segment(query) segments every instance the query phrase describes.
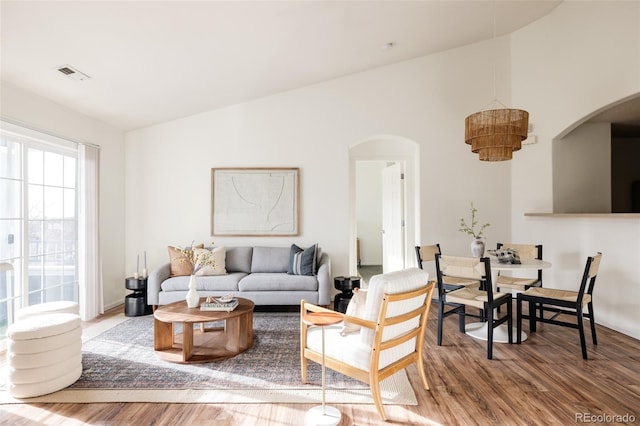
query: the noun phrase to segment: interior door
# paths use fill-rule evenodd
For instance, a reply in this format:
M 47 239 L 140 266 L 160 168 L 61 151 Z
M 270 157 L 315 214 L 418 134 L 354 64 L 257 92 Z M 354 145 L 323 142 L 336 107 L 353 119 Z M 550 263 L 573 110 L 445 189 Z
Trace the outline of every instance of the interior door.
M 404 179 L 400 162 L 384 167 L 382 174 L 382 183 L 383 187 L 382 192 L 382 219 L 383 271 L 384 273 L 393 271 L 403 269 L 404 265 L 404 196 Z

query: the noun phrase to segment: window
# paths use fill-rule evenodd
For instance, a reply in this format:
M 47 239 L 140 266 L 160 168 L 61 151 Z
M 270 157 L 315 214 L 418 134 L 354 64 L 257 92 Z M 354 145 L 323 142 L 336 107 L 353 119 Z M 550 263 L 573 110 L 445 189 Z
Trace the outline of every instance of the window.
M 13 321 L 15 311 L 21 307 L 50 301 L 67 300 L 78 301 L 79 296 L 78 251 L 78 150 L 76 144 L 43 135 L 41 139 L 3 130 L 0 134 L 0 335 L 3 339 L 7 328 Z

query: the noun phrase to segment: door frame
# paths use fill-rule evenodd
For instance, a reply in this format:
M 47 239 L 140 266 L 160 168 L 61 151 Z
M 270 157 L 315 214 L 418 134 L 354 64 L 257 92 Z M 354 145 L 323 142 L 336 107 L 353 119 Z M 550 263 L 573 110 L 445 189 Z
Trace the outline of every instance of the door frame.
M 365 138 L 349 146 L 349 273 L 357 276 L 357 228 L 356 205 L 356 164 L 360 161 L 377 161 L 398 162 L 402 163 L 405 175 L 404 215 L 405 219 L 405 238 L 403 250 L 404 256 L 404 268 L 415 265 L 414 248 L 420 232 L 419 161 L 420 156 L 418 144 L 412 140 L 396 135 L 378 135 Z

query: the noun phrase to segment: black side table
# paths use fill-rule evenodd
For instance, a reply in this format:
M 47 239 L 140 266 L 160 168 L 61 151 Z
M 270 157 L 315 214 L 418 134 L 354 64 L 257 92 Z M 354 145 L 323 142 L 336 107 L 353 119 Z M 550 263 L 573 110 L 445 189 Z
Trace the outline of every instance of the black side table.
M 146 292 L 147 288 L 147 278 L 126 277 L 125 280 L 125 286 L 128 290 L 132 290 L 133 292 L 125 297 L 125 316 L 131 317 L 151 314 L 153 311 L 151 306 L 147 304 L 147 296 Z
M 334 310 L 340 312 L 345 313 L 348 305 L 353 295 L 353 288 L 360 288 L 360 284 L 361 278 L 355 276 L 347 277 L 339 276 L 334 278 L 334 286 L 336 289 L 341 291 L 341 293 L 336 295 L 334 299 Z

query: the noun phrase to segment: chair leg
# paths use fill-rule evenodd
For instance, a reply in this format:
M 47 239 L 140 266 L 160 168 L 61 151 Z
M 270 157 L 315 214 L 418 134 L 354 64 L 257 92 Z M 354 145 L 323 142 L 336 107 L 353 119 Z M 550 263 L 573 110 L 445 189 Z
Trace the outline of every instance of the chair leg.
M 511 344 L 513 343 L 513 339 L 512 332 L 513 328 L 512 309 L 512 302 L 510 298 L 507 304 L 507 311 L 508 319 L 507 317 L 508 333 L 508 343 Z
M 582 308 L 578 306 L 577 313 L 577 320 L 579 333 L 583 359 L 587 359 L 586 343 L 585 338 L 583 323 L 583 315 Z
M 444 313 L 444 305 L 445 304 L 440 301 L 438 303 L 438 325 L 437 340 L 437 344 L 438 346 L 442 346 L 442 334 Z
M 370 381 L 370 385 L 372 393 L 372 397 L 374 401 L 377 411 L 382 420 L 386 421 L 387 419 L 382 403 L 380 388 L 380 384 L 376 376 L 375 378 L 372 377 Z
M 462 334 L 466 332 L 465 323 L 465 315 L 466 313 L 464 304 L 460 307 L 456 309 L 459 309 L 458 313 L 459 319 L 459 330 Z
M 588 305 L 589 316 L 591 329 L 592 336 L 592 340 L 594 345 L 597 345 L 596 329 L 594 315 L 593 306 L 592 302 L 589 302 Z
M 521 343 L 522 321 L 522 298 L 518 293 L 517 300 L 517 316 L 516 320 L 517 324 L 517 332 L 516 341 L 519 345 Z
M 493 339 L 493 334 L 494 328 L 493 321 L 494 323 L 493 313 L 493 309 L 487 309 L 488 313 L 487 314 L 487 323 L 488 327 L 487 329 L 488 333 L 487 338 L 487 359 L 492 359 Z
M 301 355 L 301 380 L 303 384 L 306 384 L 307 382 L 307 359 L 303 356 L 305 355 Z
M 530 300 L 528 304 L 529 310 L 528 318 L 529 320 L 529 328 L 530 332 L 535 332 L 537 327 L 536 320 L 537 320 L 536 315 L 536 303 Z M 540 304 L 540 309 L 542 314 L 542 304 Z
M 424 390 L 429 390 L 430 388 L 427 379 L 426 374 L 426 370 L 424 366 L 424 363 L 421 356 L 420 356 L 416 362 L 418 369 L 419 375 L 421 379 L 423 386 Z

